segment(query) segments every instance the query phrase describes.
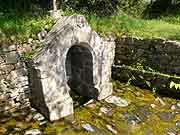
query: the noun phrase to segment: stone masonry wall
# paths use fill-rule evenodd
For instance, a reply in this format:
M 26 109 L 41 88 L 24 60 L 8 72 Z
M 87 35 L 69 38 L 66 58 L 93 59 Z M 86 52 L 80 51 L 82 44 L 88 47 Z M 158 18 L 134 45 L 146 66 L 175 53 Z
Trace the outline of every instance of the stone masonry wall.
M 24 52 L 27 51 L 29 47 L 24 47 L 21 45 L 1 45 L 0 48 L 0 107 L 1 111 L 3 109 L 8 110 L 14 108 L 21 108 L 29 106 L 29 100 L 30 92 L 28 84 L 29 84 L 28 79 L 26 66 L 21 57 Z M 5 106 L 3 105 L 7 106 L 5 108 L 1 108 L 1 106 Z
M 176 90 L 174 87 L 170 89 L 170 82 L 172 81 L 178 84 L 180 84 L 180 44 L 179 42 L 163 40 L 161 39 L 141 39 L 129 37 L 123 37 L 116 40 L 115 58 L 114 63 L 113 70 L 112 68 L 113 79 L 118 80 L 122 82 L 128 82 L 135 85 L 145 88 L 149 88 L 153 90 L 155 90 L 163 94 L 164 94 L 176 97 L 176 98 L 180 98 L 180 90 Z
M 177 74 L 175 75 L 180 75 L 180 44 L 179 42 L 163 40 L 161 39 L 142 39 L 134 38 L 124 37 L 116 40 L 116 48 L 115 65 L 126 65 L 136 67 L 142 67 L 147 70 L 152 71 L 158 71 L 162 73 L 166 73 L 172 75 Z

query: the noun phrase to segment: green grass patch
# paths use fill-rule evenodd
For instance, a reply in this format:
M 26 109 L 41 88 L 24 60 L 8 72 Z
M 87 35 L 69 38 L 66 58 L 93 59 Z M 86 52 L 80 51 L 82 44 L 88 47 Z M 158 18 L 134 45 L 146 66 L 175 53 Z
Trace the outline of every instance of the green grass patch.
M 142 38 L 162 38 L 174 40 L 179 40 L 180 42 L 180 15 L 172 15 L 160 17 L 156 19 L 149 19 L 135 18 L 127 15 L 121 12 L 115 16 L 103 17 L 98 17 L 94 15 L 85 15 L 89 23 L 95 31 L 97 31 L 101 36 L 105 36 L 110 33 L 114 33 L 118 36 L 125 35 L 134 36 Z M 15 16 L 8 16 L 4 15 L 6 16 L 0 16 L 0 43 L 4 42 L 2 41 L 9 42 L 23 42 L 27 41 L 28 38 L 32 38 L 36 39 L 37 37 L 37 33 L 44 29 L 49 31 L 52 27 L 54 23 L 51 17 L 47 16 L 34 17 L 22 16 L 21 17 Z M 70 15 L 74 14 L 74 12 L 65 12 L 64 15 Z
M 148 19 L 135 18 L 122 14 L 124 15 L 120 15 L 111 17 L 107 17 L 101 18 L 93 16 L 89 16 L 88 19 L 92 27 L 102 35 L 105 35 L 112 32 L 119 36 L 126 34 L 125 35 L 140 37 L 145 38 L 162 38 L 176 40 L 180 40 L 180 16 L 175 17 L 171 16 L 169 16 L 157 19 L 147 20 Z M 172 17 L 172 21 L 171 19 Z
M 0 42 L 26 42 L 28 38 L 32 38 L 36 39 L 37 37 L 37 33 L 38 33 L 43 30 L 50 30 L 53 25 L 53 19 L 48 16 L 38 17 L 20 16 L 0 16 Z

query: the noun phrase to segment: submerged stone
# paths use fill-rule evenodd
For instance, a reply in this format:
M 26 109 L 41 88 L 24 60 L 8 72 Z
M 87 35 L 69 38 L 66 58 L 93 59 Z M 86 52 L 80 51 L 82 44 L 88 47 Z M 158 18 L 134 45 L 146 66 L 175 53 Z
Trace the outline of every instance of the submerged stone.
M 154 104 L 161 107 L 161 106 L 165 106 L 166 104 L 163 99 L 162 99 L 159 97 L 157 97 L 154 102 Z
M 179 120 L 177 121 L 176 122 L 176 127 L 180 129 L 180 120 Z
M 170 122 L 172 119 L 173 121 L 173 119 L 175 116 L 175 114 L 171 112 L 162 112 L 159 114 L 159 118 L 163 121 L 166 122 Z
M 180 112 L 180 103 L 176 103 L 178 104 L 175 104 L 171 106 L 171 110 L 173 110 L 179 112 Z
M 26 131 L 24 135 L 42 135 L 41 131 L 38 129 L 33 129 Z
M 166 128 L 167 135 L 178 135 L 178 131 L 176 129 L 172 128 L 168 128 L 167 130 Z
M 145 121 L 149 118 L 148 117 L 153 113 L 149 111 L 151 110 L 146 106 L 141 106 L 137 108 L 135 112 L 135 113 L 143 123 Z
M 126 100 L 121 98 L 121 97 L 114 96 L 110 96 L 108 97 L 104 100 L 108 103 L 110 103 L 115 105 L 119 107 L 127 107 L 129 104 Z
M 114 134 L 118 134 L 118 132 L 114 129 L 113 129 L 111 125 L 106 125 L 107 129 L 113 133 Z
M 140 123 L 141 123 L 141 122 L 140 118 L 136 115 L 131 115 L 127 113 L 124 114 L 124 119 L 127 120 L 127 123 L 134 126 Z
M 140 124 L 138 123 L 142 123 L 141 122 L 140 118 L 136 115 L 132 115 L 134 116 L 130 116 L 128 119 L 128 124 L 135 125 Z
M 101 112 L 105 114 L 107 114 L 111 112 L 112 110 L 112 108 L 101 107 L 100 109 L 100 113 Z
M 86 124 L 82 124 L 82 126 L 86 131 L 91 132 L 95 132 L 94 128 L 92 127 L 93 126 L 87 123 Z

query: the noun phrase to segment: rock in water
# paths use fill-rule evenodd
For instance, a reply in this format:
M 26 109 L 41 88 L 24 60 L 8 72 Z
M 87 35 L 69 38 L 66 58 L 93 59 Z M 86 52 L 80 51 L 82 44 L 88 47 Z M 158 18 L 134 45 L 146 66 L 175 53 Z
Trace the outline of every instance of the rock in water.
M 33 129 L 26 131 L 24 135 L 42 135 L 41 131 L 38 129 Z
M 175 114 L 171 112 L 162 112 L 159 114 L 159 118 L 163 121 L 166 122 L 170 122 L 172 119 L 173 121 L 173 119 L 175 116 Z
M 112 108 L 101 107 L 100 109 L 100 113 L 101 112 L 105 114 L 107 114 L 112 111 Z
M 167 135 L 178 135 L 178 132 L 175 130 L 177 129 L 169 128 L 167 130 L 166 128 Z
M 176 121 L 176 127 L 180 129 L 180 120 L 178 121 Z
M 107 129 L 113 133 L 113 134 L 117 134 L 118 132 L 114 129 L 113 129 L 111 125 L 106 125 Z
M 82 126 L 86 131 L 91 132 L 95 132 L 95 131 L 91 125 L 87 123 L 88 124 L 82 124 Z
M 110 96 L 108 97 L 104 100 L 108 103 L 111 103 L 116 105 L 117 106 L 122 107 L 126 107 L 130 104 L 128 102 L 120 97 L 114 96 Z

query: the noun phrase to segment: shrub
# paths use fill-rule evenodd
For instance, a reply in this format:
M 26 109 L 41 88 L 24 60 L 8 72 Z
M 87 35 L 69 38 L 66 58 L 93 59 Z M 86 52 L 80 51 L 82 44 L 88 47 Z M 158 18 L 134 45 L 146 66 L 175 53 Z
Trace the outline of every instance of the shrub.
M 94 14 L 98 16 L 108 16 L 115 15 L 118 11 L 119 10 L 123 11 L 126 13 L 134 16 L 138 16 L 142 15 L 143 12 L 146 7 L 144 0 L 67 0 L 62 2 L 62 8 L 65 9 L 79 11 L 77 12 L 88 14 Z
M 144 11 L 146 8 L 146 4 L 144 0 L 119 0 L 119 4 L 117 5 L 119 5 L 119 9 L 123 11 L 129 15 L 136 16 L 142 16 L 144 12 Z
M 63 2 L 62 3 L 62 7 L 63 9 L 74 10 L 84 14 L 94 14 L 98 16 L 108 16 L 112 15 L 116 13 L 118 8 L 118 0 L 112 0 L 114 1 L 108 0 L 73 0 L 75 1 L 71 0 L 67 0 Z

